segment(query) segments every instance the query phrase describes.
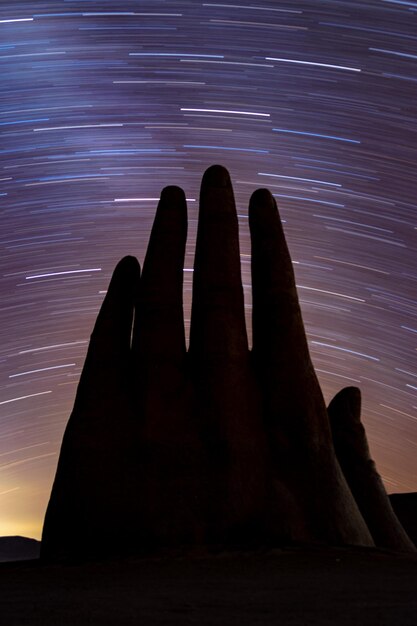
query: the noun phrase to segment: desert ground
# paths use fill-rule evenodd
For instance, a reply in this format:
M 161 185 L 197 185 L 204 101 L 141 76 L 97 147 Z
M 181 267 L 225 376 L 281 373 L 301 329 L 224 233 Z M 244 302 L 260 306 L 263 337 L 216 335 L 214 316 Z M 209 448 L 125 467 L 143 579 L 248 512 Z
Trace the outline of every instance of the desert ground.
M 417 626 L 417 556 L 405 556 L 372 549 L 350 548 L 289 548 L 285 549 L 211 554 L 177 555 L 118 560 L 78 565 L 43 565 L 38 560 L 0 564 L 0 591 L 1 623 L 8 626 L 156 625 L 240 626 L 275 625 L 308 626 L 312 625 Z

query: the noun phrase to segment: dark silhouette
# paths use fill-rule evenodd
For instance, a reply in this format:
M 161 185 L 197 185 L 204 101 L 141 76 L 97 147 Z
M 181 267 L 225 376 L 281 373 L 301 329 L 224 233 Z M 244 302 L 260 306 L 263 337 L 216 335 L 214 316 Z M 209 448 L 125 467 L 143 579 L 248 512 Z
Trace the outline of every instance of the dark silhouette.
M 0 538 L 0 563 L 11 561 L 20 561 L 35 560 L 39 558 L 40 548 L 40 542 L 34 539 L 20 536 L 5 536 Z
M 412 551 L 414 547 L 394 512 L 380 476 L 371 457 L 364 427 L 361 422 L 361 394 L 359 389 L 355 387 L 349 387 L 340 391 L 333 399 L 328 408 L 328 412 L 331 425 L 335 450 L 343 472 L 355 499 L 372 535 L 376 545 L 399 551 Z
M 389 495 L 390 502 L 398 519 L 415 545 L 417 545 L 417 492 L 412 492 L 410 493 L 397 493 Z
M 183 266 L 187 228 L 186 202 L 182 189 L 169 186 L 162 191 L 141 277 L 138 261 L 128 256 L 117 265 L 94 329 L 72 414 L 65 433 L 58 468 L 44 524 L 41 556 L 50 560 L 144 552 L 165 547 L 200 546 L 278 545 L 293 542 L 365 545 L 386 545 L 387 533 L 376 533 L 380 518 L 386 526 L 388 501 L 381 483 L 374 524 L 365 524 L 369 511 L 361 513 L 351 491 L 337 459 L 324 400 L 310 358 L 296 290 L 292 265 L 274 198 L 265 188 L 255 192 L 250 200 L 249 217 L 252 241 L 253 351 L 248 349 L 240 268 L 238 224 L 231 181 L 226 169 L 215 165 L 206 171 L 201 185 L 199 221 L 195 256 L 190 345 L 186 351 L 182 301 Z M 331 406 L 334 439 L 338 450 L 338 420 L 345 421 L 346 407 L 335 400 Z M 351 460 L 357 453 L 361 463 L 365 452 L 356 446 L 348 450 Z M 405 540 L 394 547 L 410 551 L 413 545 Z M 392 532 L 400 535 L 399 523 Z

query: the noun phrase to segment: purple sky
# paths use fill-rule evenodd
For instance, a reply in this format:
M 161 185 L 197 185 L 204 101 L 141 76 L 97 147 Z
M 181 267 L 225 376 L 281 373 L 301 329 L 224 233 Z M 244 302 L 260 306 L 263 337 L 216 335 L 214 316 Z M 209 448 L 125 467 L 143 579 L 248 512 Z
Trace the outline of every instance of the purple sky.
M 416 174 L 417 2 L 395 0 L 327 1 L 255 0 L 238 4 L 165 0 L 127 2 L 78 0 L 23 2 L 1 2 L 0 13 L 1 113 L 0 356 L 0 535 L 17 534 L 39 537 L 62 438 L 86 352 L 88 338 L 114 266 L 121 256 L 134 253 L 142 263 L 159 194 L 163 186 L 176 183 L 186 190 L 190 220 L 189 249 L 184 277 L 186 312 L 189 316 L 198 191 L 202 174 L 208 165 L 220 162 L 229 169 L 234 183 L 241 230 L 242 271 L 249 322 L 250 318 L 250 253 L 247 220 L 248 197 L 256 187 L 268 187 L 276 196 L 293 259 L 312 355 L 327 401 L 344 385 L 358 385 L 363 393 L 363 416 L 374 457 L 389 492 L 417 490 L 416 246 L 417 182 Z

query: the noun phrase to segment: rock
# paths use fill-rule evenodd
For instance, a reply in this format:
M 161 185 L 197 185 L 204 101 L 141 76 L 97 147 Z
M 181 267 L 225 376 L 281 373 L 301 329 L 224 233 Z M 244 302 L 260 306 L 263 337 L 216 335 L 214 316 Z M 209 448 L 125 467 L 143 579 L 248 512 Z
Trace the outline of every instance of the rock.
M 141 554 L 156 550 L 198 546 L 206 548 L 303 543 L 374 545 L 368 525 L 376 541 L 387 546 L 388 536 L 395 549 L 410 549 L 410 543 L 401 535 L 396 518 L 387 514 L 387 499 L 378 486 L 376 471 L 369 471 L 363 434 L 353 446 L 349 445 L 356 413 L 337 396 L 329 408 L 332 428 L 309 353 L 291 260 L 274 198 L 267 190 L 257 190 L 250 200 L 249 219 L 252 240 L 253 350 L 248 349 L 241 278 L 238 224 L 233 191 L 228 171 L 215 165 L 206 171 L 201 186 L 199 220 L 195 255 L 190 344 L 186 351 L 182 296 L 182 281 L 187 229 L 186 199 L 181 188 L 168 186 L 162 192 L 142 272 L 135 258 L 125 257 L 116 268 L 93 331 L 74 406 L 62 443 L 58 467 L 44 523 L 41 557 L 47 560 L 77 560 L 123 554 Z M 375 495 L 369 512 L 359 484 L 363 472 Z M 389 533 L 390 522 L 398 525 Z
M 0 538 L 0 562 L 31 560 L 39 559 L 40 549 L 40 542 L 34 539 L 20 536 L 5 536 Z
M 289 519 L 288 539 L 307 542 L 322 541 L 334 544 L 349 544 L 372 545 L 372 540 L 339 466 L 333 447 L 329 422 L 323 397 L 311 360 L 298 299 L 292 263 L 275 200 L 267 189 L 259 189 L 252 195 L 249 208 L 249 221 L 252 241 L 253 345 L 254 364 L 262 393 L 264 423 L 273 461 L 272 477 L 276 487 L 276 509 L 271 528 L 272 535 L 281 534 L 282 520 Z
M 127 256 L 116 267 L 92 334 L 73 409 L 64 434 L 56 475 L 45 517 L 42 538 L 41 557 L 48 559 L 75 559 L 115 554 L 134 551 L 138 536 L 138 423 L 132 406 L 130 362 L 130 347 L 133 310 L 140 270 L 136 259 Z
M 364 426 L 361 421 L 361 394 L 359 389 L 355 387 L 348 387 L 341 390 L 332 400 L 328 408 L 335 450 L 344 474 L 352 492 L 371 533 L 377 547 L 381 547 L 399 551 L 410 552 L 415 551 L 415 547 L 394 512 L 381 478 L 371 457 Z
M 411 539 L 417 547 L 417 493 L 397 493 L 389 495 L 390 502 L 393 508 L 395 513 L 410 539 Z

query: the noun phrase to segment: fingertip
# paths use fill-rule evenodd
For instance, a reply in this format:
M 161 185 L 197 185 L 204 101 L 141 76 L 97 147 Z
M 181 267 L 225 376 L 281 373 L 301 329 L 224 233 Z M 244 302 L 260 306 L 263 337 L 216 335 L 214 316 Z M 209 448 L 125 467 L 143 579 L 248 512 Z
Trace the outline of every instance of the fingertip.
M 141 275 L 140 288 L 137 293 L 137 297 L 132 345 L 135 367 L 142 368 L 157 360 L 166 363 L 171 359 L 175 360 L 182 357 L 185 350 L 183 311 L 183 273 L 187 234 L 187 207 L 185 193 L 179 186 L 172 185 L 162 188 L 152 228 Z
M 171 185 L 163 188 L 160 196 L 160 200 L 165 202 L 169 202 L 175 204 L 182 204 L 186 202 L 184 190 L 180 187 L 175 185 Z
M 94 327 L 91 346 L 95 355 L 99 360 L 105 358 L 107 364 L 106 368 L 112 358 L 116 364 L 120 359 L 122 354 L 126 354 L 130 348 L 130 339 L 135 295 L 138 289 L 140 276 L 140 267 L 136 258 L 132 256 L 124 256 L 117 264 L 114 270 Z M 95 366 L 100 367 L 98 360 Z
M 329 408 L 331 416 L 339 417 L 341 407 L 345 407 L 342 414 L 348 414 L 355 417 L 360 418 L 361 408 L 361 392 L 359 388 L 355 386 L 349 386 L 340 390 L 334 397 L 329 404 Z
M 140 277 L 140 268 L 139 263 L 134 256 L 125 256 L 117 263 L 110 280 L 100 314 L 102 316 L 110 309 L 123 307 L 128 303 L 132 302 L 132 299 L 138 288 Z
M 209 167 L 205 172 L 203 176 L 202 181 L 201 187 L 227 188 L 231 186 L 231 180 L 230 175 L 228 171 L 223 165 L 216 164 Z
M 239 226 L 232 184 L 229 173 L 226 168 L 220 165 L 213 165 L 206 170 L 203 176 L 200 192 L 200 204 L 194 262 L 193 291 L 190 336 L 190 350 L 200 354 L 241 353 L 247 349 L 246 329 L 245 325 L 243 291 L 241 277 L 239 242 Z
M 357 402 L 361 400 L 361 391 L 359 387 L 353 386 L 349 386 L 342 389 L 341 393 L 343 392 L 352 401 Z
M 361 392 L 359 387 L 353 386 L 348 386 L 343 388 L 334 396 L 333 400 L 339 399 L 340 400 L 344 400 L 348 399 L 357 400 L 361 398 Z
M 228 170 L 224 167 L 220 165 L 213 165 L 206 170 L 203 176 L 200 189 L 200 197 L 199 224 L 198 228 L 208 220 L 213 220 L 217 222 L 219 220 L 230 219 L 237 222 L 237 218 L 233 188 L 230 176 Z
M 156 245 L 156 241 L 160 240 L 160 246 L 171 243 L 177 240 L 173 232 L 184 231 L 186 237 L 187 227 L 187 205 L 184 190 L 178 186 L 172 185 L 164 187 L 161 192 L 159 201 L 151 234 L 150 243 L 151 248 Z M 164 244 L 162 243 L 165 231 L 168 238 Z
M 251 196 L 250 203 L 253 206 L 266 206 L 272 208 L 276 208 L 276 203 L 274 198 L 271 192 L 266 188 L 259 188 L 253 192 Z
M 135 256 L 127 255 L 120 260 L 117 264 L 114 270 L 111 281 L 111 286 L 129 283 L 139 278 L 140 274 L 140 265 Z
M 277 205 L 275 199 L 270 191 L 265 188 L 259 188 L 251 196 L 249 204 L 249 220 L 250 226 L 256 226 L 264 224 L 272 219 L 275 221 L 279 215 Z
M 115 271 L 117 270 L 125 272 L 136 272 L 140 267 L 139 263 L 137 258 L 132 255 L 126 255 L 118 262 L 116 266 Z

